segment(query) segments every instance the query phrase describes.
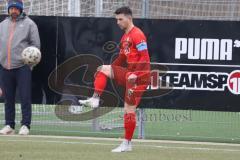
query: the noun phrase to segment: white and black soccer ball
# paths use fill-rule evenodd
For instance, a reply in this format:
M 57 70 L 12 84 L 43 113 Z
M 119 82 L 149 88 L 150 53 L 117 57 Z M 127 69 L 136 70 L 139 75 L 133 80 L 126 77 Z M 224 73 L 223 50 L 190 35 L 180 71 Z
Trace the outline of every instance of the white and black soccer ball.
M 39 49 L 33 46 L 32 46 L 25 48 L 22 53 L 22 57 L 24 64 L 33 65 L 35 65 L 39 63 L 41 59 L 41 53 Z

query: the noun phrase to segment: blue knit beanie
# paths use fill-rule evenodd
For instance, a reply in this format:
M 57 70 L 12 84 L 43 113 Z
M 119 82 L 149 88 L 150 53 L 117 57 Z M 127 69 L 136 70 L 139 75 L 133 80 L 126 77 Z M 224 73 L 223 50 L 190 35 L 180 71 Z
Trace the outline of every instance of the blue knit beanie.
M 9 0 L 8 3 L 8 12 L 9 14 L 9 10 L 11 7 L 15 7 L 20 10 L 21 14 L 23 10 L 23 1 L 21 0 Z

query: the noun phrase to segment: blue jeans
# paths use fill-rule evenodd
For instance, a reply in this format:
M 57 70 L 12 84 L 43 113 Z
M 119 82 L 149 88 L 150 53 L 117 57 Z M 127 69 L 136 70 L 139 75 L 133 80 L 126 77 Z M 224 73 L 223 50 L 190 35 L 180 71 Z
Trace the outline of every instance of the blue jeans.
M 31 70 L 29 66 L 25 65 L 25 66 L 15 69 L 8 70 L 3 68 L 2 73 L 2 85 L 5 102 L 5 124 L 11 126 L 11 128 L 15 128 L 15 99 L 16 91 L 18 88 L 20 101 L 21 102 L 22 118 L 21 125 L 25 125 L 29 128 L 30 128 L 32 112 L 31 101 Z

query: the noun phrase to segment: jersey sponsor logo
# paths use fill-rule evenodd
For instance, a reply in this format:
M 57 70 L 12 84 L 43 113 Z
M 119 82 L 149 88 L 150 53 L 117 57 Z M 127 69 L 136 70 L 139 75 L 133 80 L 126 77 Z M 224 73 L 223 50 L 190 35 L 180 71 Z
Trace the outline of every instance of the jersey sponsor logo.
M 151 83 L 148 88 L 148 89 L 152 90 L 161 89 L 167 89 L 171 88 L 175 90 L 191 90 L 212 91 L 225 91 L 228 89 L 230 93 L 237 95 L 239 95 L 240 93 L 240 70 L 236 70 L 230 73 L 220 72 L 195 72 L 183 71 L 169 71 L 165 73 L 164 72 L 164 76 L 161 71 L 155 71 L 151 73 Z
M 130 48 L 132 47 L 132 43 L 129 37 L 127 37 L 126 40 L 121 42 L 120 45 L 121 52 L 122 52 L 126 55 L 130 53 Z
M 148 50 L 147 49 L 147 43 L 146 42 L 142 42 L 138 44 L 137 43 L 136 47 L 138 51 Z
M 198 38 L 176 38 L 175 41 L 175 59 L 179 59 L 200 60 L 205 60 L 226 61 L 231 61 L 232 57 L 233 47 L 238 48 L 240 48 L 240 41 L 238 40 L 233 41 L 232 39 L 212 39 L 202 38 L 204 39 Z

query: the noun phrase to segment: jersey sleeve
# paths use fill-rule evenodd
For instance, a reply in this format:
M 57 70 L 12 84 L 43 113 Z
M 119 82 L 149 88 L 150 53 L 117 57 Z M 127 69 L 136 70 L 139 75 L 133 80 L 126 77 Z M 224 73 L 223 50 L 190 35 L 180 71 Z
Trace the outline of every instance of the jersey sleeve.
M 139 81 L 143 81 L 140 83 L 144 83 L 148 82 L 148 80 L 150 76 L 150 60 L 148 50 L 147 43 L 145 35 L 141 32 L 137 33 L 136 32 L 134 36 L 133 37 L 133 44 L 135 45 L 137 52 L 138 56 L 139 54 L 139 58 L 138 62 L 134 62 L 137 64 L 134 64 L 135 71 L 133 73 L 137 75 L 138 82 Z
M 144 52 L 148 52 L 147 42 L 146 39 L 145 35 L 141 32 L 137 32 L 135 33 L 134 33 L 132 37 L 133 43 L 134 44 L 136 48 L 139 53 Z

